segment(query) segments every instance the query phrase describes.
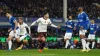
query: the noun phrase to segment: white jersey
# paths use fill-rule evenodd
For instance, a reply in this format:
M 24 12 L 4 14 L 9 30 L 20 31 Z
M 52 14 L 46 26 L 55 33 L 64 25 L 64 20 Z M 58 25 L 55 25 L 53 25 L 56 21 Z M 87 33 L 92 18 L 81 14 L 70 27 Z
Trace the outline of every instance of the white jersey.
M 52 23 L 50 19 L 45 20 L 42 16 L 41 18 L 40 18 L 32 23 L 31 26 L 35 25 L 35 23 L 38 23 L 38 27 L 37 31 L 40 32 L 47 32 L 47 26 L 50 25 L 53 27 L 58 27 L 53 24 Z
M 30 33 L 30 29 L 29 26 L 25 23 L 22 24 L 21 25 L 19 24 L 18 23 L 20 31 L 20 35 L 24 35 L 27 34 L 26 26 L 29 30 Z

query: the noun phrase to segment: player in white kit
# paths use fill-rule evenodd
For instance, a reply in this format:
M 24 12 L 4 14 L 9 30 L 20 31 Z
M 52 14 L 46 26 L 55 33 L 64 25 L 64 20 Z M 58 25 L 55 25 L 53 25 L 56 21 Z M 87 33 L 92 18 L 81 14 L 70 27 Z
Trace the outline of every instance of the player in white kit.
M 25 39 L 25 37 L 26 37 L 31 33 L 30 28 L 27 24 L 23 22 L 22 17 L 19 17 L 18 20 L 19 24 L 18 24 L 20 31 L 20 40 L 21 44 L 20 42 L 20 48 L 19 46 L 16 50 L 22 49 L 23 45 L 23 41 L 21 41 Z M 28 28 L 29 34 L 26 29 L 26 28 Z
M 38 23 L 38 30 L 37 28 L 38 36 L 38 41 L 40 42 L 39 47 L 39 52 L 42 52 L 43 46 L 44 48 L 45 41 L 47 30 L 47 26 L 49 25 L 56 28 L 61 28 L 56 26 L 57 25 L 52 24 L 51 20 L 49 18 L 49 13 L 48 12 L 44 12 L 44 13 L 43 17 L 40 18 L 32 23 L 31 26 L 36 25 L 34 24 Z

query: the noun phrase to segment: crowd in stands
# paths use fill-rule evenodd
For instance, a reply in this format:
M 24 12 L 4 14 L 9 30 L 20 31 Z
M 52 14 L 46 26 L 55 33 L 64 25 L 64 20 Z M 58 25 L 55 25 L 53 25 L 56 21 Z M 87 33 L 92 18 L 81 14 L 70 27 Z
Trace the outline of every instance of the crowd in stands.
M 28 17 L 41 17 L 44 10 L 45 12 L 45 10 L 49 11 L 50 15 L 50 17 L 57 18 L 62 18 L 63 16 L 63 0 L 0 0 L 0 16 L 4 16 L 4 12 L 6 11 L 10 11 L 14 13 L 12 14 L 17 17 L 19 16 Z M 75 18 L 78 12 L 77 13 L 77 8 L 80 6 L 82 6 L 84 9 L 88 14 L 90 18 L 91 19 L 100 18 L 100 8 L 98 8 L 92 4 L 95 3 L 100 3 L 100 1 L 98 0 L 67 0 L 68 6 L 66 4 L 68 11 L 68 15 L 73 15 L 74 17 Z
M 19 16 L 32 17 L 38 17 L 42 16 L 43 11 L 47 10 L 48 11 L 49 11 L 51 17 L 54 17 L 59 18 L 63 16 L 62 13 L 63 13 L 62 10 L 63 12 L 62 6 L 63 8 L 62 2 L 63 4 L 63 0 L 0 0 L 0 9 L 1 15 L 0 16 L 4 16 L 5 15 L 1 12 L 9 11 L 13 12 L 14 17 L 15 16 Z
M 78 13 L 77 10 L 78 12 L 78 7 L 82 6 L 84 8 L 84 12 L 85 10 L 87 14 L 88 12 L 88 14 L 91 20 L 92 19 L 98 19 L 96 18 L 100 19 L 100 8 L 99 8 L 92 4 L 95 3 L 99 3 L 100 5 L 100 0 L 68 0 L 68 14 L 72 14 L 75 18 L 76 17 Z

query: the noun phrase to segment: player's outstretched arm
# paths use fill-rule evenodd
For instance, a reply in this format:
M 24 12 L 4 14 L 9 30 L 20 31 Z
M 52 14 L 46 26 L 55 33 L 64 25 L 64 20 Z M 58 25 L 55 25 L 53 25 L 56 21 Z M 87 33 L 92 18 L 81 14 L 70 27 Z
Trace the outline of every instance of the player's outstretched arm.
M 30 35 L 31 33 L 31 32 L 30 28 L 26 23 L 26 29 L 27 27 Z
M 9 31 L 7 32 L 9 32 L 13 29 L 11 28 L 7 30 Z
M 30 26 L 30 27 L 34 25 L 39 22 L 40 22 L 40 17 L 39 19 L 33 22 Z

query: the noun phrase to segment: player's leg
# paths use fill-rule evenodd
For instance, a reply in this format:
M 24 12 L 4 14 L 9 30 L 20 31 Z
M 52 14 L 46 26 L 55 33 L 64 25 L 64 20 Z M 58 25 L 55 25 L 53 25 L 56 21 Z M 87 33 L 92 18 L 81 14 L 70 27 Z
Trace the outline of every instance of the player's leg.
M 85 30 L 80 30 L 79 33 L 81 40 L 83 48 L 82 52 L 86 51 L 86 45 L 85 34 Z
M 88 37 L 86 45 L 87 51 L 88 53 L 90 50 L 89 46 L 91 39 L 91 34 L 89 34 Z
M 39 52 L 42 52 L 42 48 L 43 50 L 42 45 L 42 41 L 43 33 L 38 33 L 38 38 L 39 48 Z
M 92 35 L 92 50 L 94 48 L 95 44 L 95 35 Z
M 24 35 L 19 38 L 17 39 L 20 40 L 19 45 L 19 47 L 15 50 L 19 50 L 23 48 L 23 45 L 24 41 L 22 41 L 26 38 L 24 37 L 27 37 L 27 35 Z
M 16 39 L 17 42 L 20 42 L 20 33 L 19 35 L 20 31 L 21 30 L 17 29 L 15 35 L 14 35 Z
M 72 49 L 74 48 L 74 43 L 71 37 L 70 42 L 70 46 L 71 44 L 70 49 Z
M 97 44 L 97 48 L 100 48 L 100 37 L 98 37 Z
M 46 37 L 46 33 L 44 31 L 42 34 L 41 32 L 41 36 L 40 41 L 41 39 L 40 46 L 41 44 L 39 52 L 42 52 L 42 50 L 45 46 Z
M 15 35 L 14 35 L 16 39 L 17 44 L 20 45 L 20 41 L 21 43 L 20 38 L 20 33 L 19 35 L 20 31 L 21 30 L 17 29 Z
M 8 42 L 8 50 L 11 51 L 12 45 L 12 39 L 14 35 L 14 33 L 15 32 L 11 31 L 7 40 Z
M 71 39 L 72 33 L 65 33 L 64 39 L 66 43 L 65 46 L 65 48 L 67 48 L 70 42 L 68 41 Z

